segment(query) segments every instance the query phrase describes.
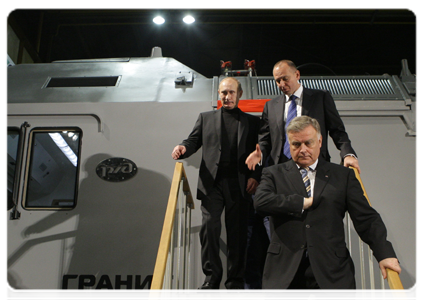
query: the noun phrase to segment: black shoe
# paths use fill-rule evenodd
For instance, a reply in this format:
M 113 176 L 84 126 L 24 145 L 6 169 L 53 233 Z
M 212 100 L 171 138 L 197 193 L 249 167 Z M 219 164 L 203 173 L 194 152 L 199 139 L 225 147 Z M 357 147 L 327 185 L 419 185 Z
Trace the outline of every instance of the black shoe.
M 211 284 L 212 283 L 206 282 L 203 285 L 197 289 L 219 289 L 219 287 Z
M 231 287 L 228 291 L 228 294 L 241 294 L 245 293 L 244 289 L 243 288 L 238 286 L 233 286 L 235 287 Z

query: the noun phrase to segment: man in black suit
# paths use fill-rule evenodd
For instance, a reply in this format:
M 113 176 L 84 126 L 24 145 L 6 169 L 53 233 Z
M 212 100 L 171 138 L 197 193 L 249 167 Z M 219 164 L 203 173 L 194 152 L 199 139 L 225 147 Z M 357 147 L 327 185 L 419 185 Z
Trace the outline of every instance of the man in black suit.
M 221 214 L 225 207 L 225 221 L 227 236 L 227 279 L 224 286 L 229 289 L 244 289 L 245 256 L 247 239 L 247 227 L 248 207 L 251 203 L 251 196 L 255 191 L 261 174 L 260 170 L 250 171 L 245 164 L 246 157 L 253 151 L 258 140 L 258 133 L 260 126 L 260 118 L 242 112 L 238 107 L 239 100 L 242 95 L 242 90 L 240 82 L 231 76 L 222 80 L 219 86 L 219 93 L 222 103 L 222 109 L 201 113 L 193 129 L 188 138 L 174 148 L 171 156 L 175 159 L 185 159 L 202 147 L 202 160 L 200 166 L 197 193 L 197 198 L 201 200 L 202 224 L 200 235 L 202 263 L 203 271 L 206 277 L 201 289 L 215 289 L 219 288 L 223 272 L 221 260 L 219 256 L 220 247 L 219 242 L 221 230 Z
M 384 278 L 386 278 L 386 267 L 400 273 L 401 269 L 391 243 L 386 240 L 387 230 L 379 214 L 370 206 L 352 169 L 327 162 L 319 156 L 322 143 L 319 122 L 307 116 L 293 118 L 287 129 L 292 160 L 263 169 L 263 174 L 254 199 L 254 206 L 257 212 L 270 217 L 272 233 L 263 276 L 263 289 L 300 289 L 311 288 L 334 289 L 355 289 L 354 266 L 345 242 L 343 219 L 348 210 L 356 230 L 362 240 L 370 246 L 378 262 Z
M 259 162 L 268 160 L 269 165 L 277 164 L 286 161 L 290 159 L 289 148 L 286 137 L 286 131 L 287 121 L 290 109 L 294 111 L 295 116 L 306 115 L 317 119 L 320 125 L 322 133 L 322 140 L 321 157 L 327 161 L 330 161 L 327 143 L 328 134 L 331 136 L 336 146 L 339 150 L 344 166 L 353 166 L 360 172 L 358 161 L 342 121 L 336 108 L 334 100 L 328 91 L 310 89 L 303 87 L 299 81 L 300 77 L 300 73 L 293 62 L 288 60 L 282 60 L 275 64 L 273 71 L 274 78 L 279 88 L 284 94 L 273 99 L 266 103 L 262 115 L 263 124 L 260 131 L 259 144 L 256 149 L 248 158 L 246 162 L 250 169 L 254 169 Z
M 336 108 L 334 100 L 328 91 L 309 89 L 302 86 L 300 82 L 300 73 L 293 62 L 289 60 L 281 60 L 274 65 L 273 74 L 276 83 L 283 94 L 266 103 L 262 115 L 262 125 L 259 136 L 259 144 L 253 152 L 247 157 L 246 163 L 250 169 L 254 170 L 257 164 L 272 165 L 287 161 L 291 159 L 288 142 L 286 136 L 286 127 L 291 119 L 296 116 L 306 115 L 317 119 L 320 125 L 322 134 L 322 143 L 321 156 L 325 161 L 330 161 L 330 157 L 327 144 L 328 134 L 331 136 L 336 146 L 339 150 L 344 166 L 354 166 L 360 173 L 360 169 L 356 154 L 352 147 L 343 123 Z M 259 226 L 265 226 L 268 233 L 269 232 L 267 216 L 261 221 L 255 223 Z M 263 254 L 256 253 L 258 257 Z M 263 261 L 260 257 L 256 260 Z M 266 225 L 262 225 L 263 221 Z

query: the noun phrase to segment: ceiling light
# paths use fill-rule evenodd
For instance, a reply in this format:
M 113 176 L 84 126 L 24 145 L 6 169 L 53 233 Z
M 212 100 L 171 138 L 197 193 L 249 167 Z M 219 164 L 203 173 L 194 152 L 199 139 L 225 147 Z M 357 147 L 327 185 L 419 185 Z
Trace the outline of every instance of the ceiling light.
M 163 17 L 159 16 L 158 16 L 154 18 L 153 21 L 155 24 L 161 25 L 161 24 L 165 23 L 165 19 Z
M 183 18 L 183 20 L 186 24 L 190 24 L 195 22 L 195 18 L 190 15 L 186 16 Z

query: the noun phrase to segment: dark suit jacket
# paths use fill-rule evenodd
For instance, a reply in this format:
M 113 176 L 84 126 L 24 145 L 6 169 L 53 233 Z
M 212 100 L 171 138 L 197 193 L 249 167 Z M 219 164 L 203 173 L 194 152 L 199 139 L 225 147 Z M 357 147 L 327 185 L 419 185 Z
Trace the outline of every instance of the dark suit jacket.
M 180 159 L 188 158 L 202 146 L 202 159 L 199 172 L 199 177 L 197 191 L 197 199 L 201 199 L 210 192 L 213 187 L 217 173 L 220 159 L 221 149 L 221 123 L 222 113 L 220 108 L 219 110 L 211 111 L 200 114 L 193 129 L 188 138 L 180 144 L 186 147 L 186 153 Z M 259 183 L 261 174 L 260 167 L 254 171 L 250 171 L 245 163 L 245 161 L 249 154 L 255 150 L 255 147 L 258 142 L 258 132 L 260 128 L 260 118 L 240 111 L 239 117 L 238 136 L 238 176 L 241 190 L 245 198 L 246 194 L 246 183 L 249 177 L 254 177 Z
M 355 289 L 354 266 L 345 242 L 343 219 L 348 210 L 355 228 L 361 239 L 371 247 L 378 261 L 391 257 L 396 257 L 391 243 L 386 240 L 387 231 L 379 214 L 369 205 L 359 182 L 356 178 L 353 170 L 320 159 L 317 166 L 312 207 L 302 213 L 303 198 L 307 196 L 302 179 L 295 162 L 291 160 L 285 163 L 264 168 L 262 178 L 254 198 L 254 205 L 258 213 L 270 216 L 272 234 L 265 265 L 263 280 L 263 289 L 284 289 L 289 286 L 298 268 L 305 246 L 307 249 L 312 270 L 319 286 L 324 289 Z
M 328 91 L 310 89 L 303 87 L 302 115 L 306 115 L 311 117 L 317 119 L 321 128 L 322 138 L 321 157 L 327 161 L 330 161 L 330 157 L 327 144 L 328 134 L 331 136 L 336 146 L 340 151 L 341 159 L 347 154 L 356 154 L 351 146 L 351 143 L 347 134 L 343 123 L 336 108 L 334 100 Z M 264 108 L 262 116 L 262 127 L 260 131 L 259 141 L 264 161 L 270 154 L 269 165 L 280 163 L 280 158 L 285 140 L 285 123 L 284 119 L 285 101 L 285 96 L 281 95 L 267 102 Z

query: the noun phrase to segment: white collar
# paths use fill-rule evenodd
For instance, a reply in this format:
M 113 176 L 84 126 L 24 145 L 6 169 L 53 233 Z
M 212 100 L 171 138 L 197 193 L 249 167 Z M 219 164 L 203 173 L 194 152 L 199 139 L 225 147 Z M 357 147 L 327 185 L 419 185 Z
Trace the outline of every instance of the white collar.
M 300 84 L 299 88 L 292 94 L 294 95 L 299 99 L 301 99 L 301 97 L 303 90 L 303 86 Z M 289 101 L 289 97 L 291 96 L 285 95 L 285 101 L 287 102 Z
M 316 161 L 311 165 L 308 167 L 310 168 L 314 171 L 315 171 L 318 163 L 318 159 L 316 159 Z M 301 167 L 297 164 L 296 164 L 299 170 L 300 169 L 303 167 Z

